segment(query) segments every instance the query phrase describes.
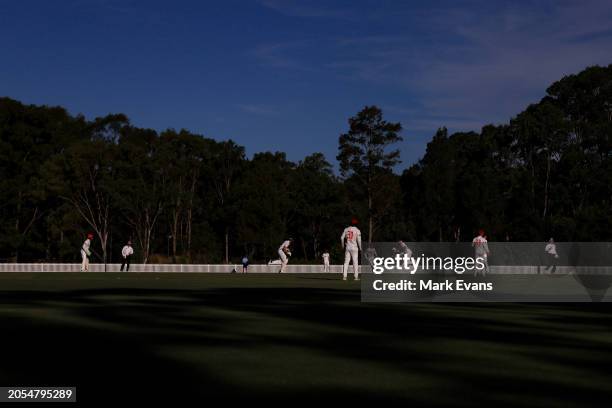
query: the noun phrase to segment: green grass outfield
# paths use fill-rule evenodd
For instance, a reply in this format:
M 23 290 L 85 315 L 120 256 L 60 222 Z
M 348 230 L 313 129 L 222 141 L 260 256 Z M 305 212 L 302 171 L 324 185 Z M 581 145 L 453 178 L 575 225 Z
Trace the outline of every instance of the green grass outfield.
M 280 404 L 325 404 L 337 399 L 346 404 L 394 402 L 462 406 L 484 406 L 490 404 L 548 406 L 608 405 L 612 396 L 612 308 L 606 304 L 361 304 L 359 284 L 333 275 L 249 275 L 120 273 L 1 273 L 0 280 L 2 344 L 0 370 L 0 385 L 76 385 L 79 402 L 143 401 L 209 403 L 217 398 L 252 405 L 258 398 Z

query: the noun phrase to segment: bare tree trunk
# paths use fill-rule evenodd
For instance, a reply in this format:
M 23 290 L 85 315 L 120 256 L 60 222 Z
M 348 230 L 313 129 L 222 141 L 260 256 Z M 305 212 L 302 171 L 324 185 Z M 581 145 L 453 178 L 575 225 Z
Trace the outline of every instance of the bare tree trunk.
M 368 232 L 368 243 L 370 244 L 372 243 L 373 235 L 373 216 L 372 211 L 373 203 L 372 194 L 368 187 Z
M 301 239 L 302 248 L 304 253 L 305 261 L 308 262 L 308 257 L 306 248 L 306 244 L 304 239 Z
M 318 235 L 320 231 L 320 226 L 316 224 L 318 223 L 315 221 L 311 221 L 310 224 L 311 231 L 313 243 L 312 248 L 313 246 L 313 254 L 315 261 L 318 257 L 319 246 L 318 243 Z
M 187 256 L 190 263 L 192 259 L 191 251 L 192 233 L 192 217 L 193 211 L 191 205 L 190 207 L 187 211 L 187 226 L 186 224 L 187 232 Z
M 146 264 L 150 255 L 151 247 L 151 238 L 158 219 L 162 211 L 162 204 L 158 203 L 156 208 L 145 208 L 142 212 L 142 216 L 127 219 L 136 231 L 138 236 L 138 239 L 141 245 L 143 253 L 143 263 Z
M 196 192 L 197 176 L 199 173 L 194 170 L 192 179 L 190 195 L 189 201 L 189 205 L 187 209 L 187 223 L 186 227 L 187 231 L 186 230 L 187 236 L 187 256 L 190 263 L 192 258 L 191 254 L 192 234 L 193 212 L 193 205 L 194 197 Z
M 228 264 L 229 264 L 229 233 L 227 228 L 226 227 L 225 234 L 225 263 Z
M 18 235 L 19 233 L 19 217 L 21 210 L 21 201 L 22 193 L 20 190 L 18 194 L 17 210 L 17 214 L 15 222 L 15 231 Z M 15 262 L 19 262 L 19 246 L 18 242 L 15 248 Z
M 547 162 L 547 169 L 545 182 L 544 197 L 543 213 L 542 218 L 545 219 L 547 214 L 548 205 L 549 197 L 549 182 L 551 167 L 551 157 L 549 152 Z
M 102 260 L 106 266 L 107 254 L 107 248 L 108 232 L 110 216 L 110 206 L 108 198 L 101 194 L 94 191 L 95 204 L 92 204 L 86 194 L 82 192 L 72 198 L 62 197 L 71 203 L 84 220 L 89 224 L 100 240 L 102 251 Z
M 533 152 L 531 152 L 530 155 L 531 178 L 531 202 L 533 206 L 534 210 L 535 210 L 535 202 L 536 204 L 535 195 L 535 177 L 536 179 L 535 172 L 535 165 L 533 159 Z
M 173 215 L 172 236 L 172 262 L 176 264 L 177 237 L 178 233 L 179 215 L 179 209 L 177 208 L 176 207 Z
M 102 260 L 104 264 L 104 272 L 106 272 L 107 262 L 107 254 L 108 248 L 107 250 L 108 234 L 106 227 L 105 230 L 101 237 L 102 253 L 103 260 Z
M 180 238 L 177 244 L 177 253 L 179 249 L 180 246 L 181 252 L 184 256 L 185 252 L 185 226 L 183 221 L 183 217 L 181 217 L 181 221 L 179 223 L 179 236 Z

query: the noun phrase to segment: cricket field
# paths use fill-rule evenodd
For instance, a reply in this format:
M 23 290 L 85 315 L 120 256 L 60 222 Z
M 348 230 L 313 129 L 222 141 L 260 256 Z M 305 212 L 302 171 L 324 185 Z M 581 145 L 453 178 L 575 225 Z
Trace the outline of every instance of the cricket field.
M 226 403 L 323 404 L 340 401 L 345 405 L 362 403 L 467 406 L 511 405 L 516 406 L 564 406 L 607 405 L 612 397 L 612 308 L 607 304 L 437 304 L 433 303 L 361 304 L 359 282 L 343 282 L 338 275 L 91 273 L 1 273 L 0 277 L 2 342 L 0 372 L 0 386 L 76 386 L 79 403 L 98 403 L 140 402 L 207 403 L 221 399 Z

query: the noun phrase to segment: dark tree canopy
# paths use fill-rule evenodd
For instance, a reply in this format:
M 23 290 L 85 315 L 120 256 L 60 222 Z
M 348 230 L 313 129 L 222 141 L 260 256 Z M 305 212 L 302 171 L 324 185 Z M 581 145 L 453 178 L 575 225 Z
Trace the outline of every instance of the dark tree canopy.
M 64 108 L 26 105 L 8 98 L 0 98 L 0 255 L 1 261 L 77 260 L 85 232 L 95 232 L 93 248 L 101 257 L 116 262 L 124 242 L 133 239 L 138 260 L 152 262 L 233 262 L 247 254 L 253 263 L 275 258 L 279 244 L 289 236 L 294 237 L 294 262 L 319 262 L 322 251 L 329 250 L 334 260 L 340 261 L 339 234 L 353 215 L 369 222 L 364 234 L 375 241 L 410 240 L 452 241 L 471 239 L 478 228 L 485 228 L 490 240 L 543 241 L 552 236 L 557 240 L 609 241 L 612 222 L 612 67 L 592 67 L 553 83 L 544 98 L 518 113 L 508 124 L 484 126 L 480 131 L 449 134 L 443 123 L 428 145 L 424 158 L 398 175 L 394 171 L 399 161 L 402 125 L 385 121 L 381 110 L 374 106 L 366 107 L 349 120 L 348 131 L 340 136 L 338 159 L 341 178 L 321 153 L 315 153 L 294 164 L 281 152 L 264 152 L 247 159 L 244 148 L 231 141 L 218 141 L 183 130 L 156 131 L 132 126 L 125 115 L 115 114 L 91 120 L 69 114 Z
M 388 148 L 403 140 L 399 134 L 402 129 L 401 123 L 391 123 L 384 120 L 382 110 L 375 106 L 367 106 L 355 116 L 349 119 L 349 131 L 339 137 L 339 153 L 337 158 L 339 162 L 342 176 L 353 177 L 364 194 L 367 205 L 368 233 L 368 241 L 372 242 L 374 232 L 384 213 L 388 202 L 380 192 L 387 189 L 387 175 L 400 161 L 400 152 L 397 148 L 389 150 Z M 376 200 L 377 195 L 381 200 Z

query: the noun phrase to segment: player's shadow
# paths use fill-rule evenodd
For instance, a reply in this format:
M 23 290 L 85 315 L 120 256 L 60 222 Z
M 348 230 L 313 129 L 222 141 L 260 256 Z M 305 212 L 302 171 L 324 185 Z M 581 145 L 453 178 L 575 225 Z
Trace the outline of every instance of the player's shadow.
M 331 281 L 335 281 L 339 280 L 337 276 L 299 276 L 295 278 L 298 280 L 312 280 Z
M 5 330 L 1 382 L 7 384 L 77 384 L 82 401 L 114 402 L 119 395 L 132 401 L 211 401 L 221 397 L 227 402 L 252 402 L 257 398 L 278 403 L 330 401 L 337 398 L 347 403 L 394 401 L 447 404 L 465 406 L 499 403 L 500 396 L 517 393 L 536 402 L 545 396 L 567 402 L 594 403 L 609 395 L 609 389 L 597 384 L 564 388 L 563 397 L 554 397 L 569 376 L 587 373 L 594 378 L 607 378 L 612 354 L 609 340 L 600 332 L 612 327 L 607 305 L 584 305 L 398 304 L 388 305 L 360 303 L 360 292 L 326 288 L 230 288 L 205 290 L 103 289 L 62 292 L 3 292 L 0 322 Z M 476 385 L 487 392 L 471 394 L 469 399 L 456 400 L 452 396 Z M 345 375 L 349 378 L 339 385 L 327 386 L 319 379 Z M 602 341 L 584 342 L 600 334 Z M 576 317 L 569 325 L 567 315 Z M 349 372 L 338 369 L 345 364 Z

